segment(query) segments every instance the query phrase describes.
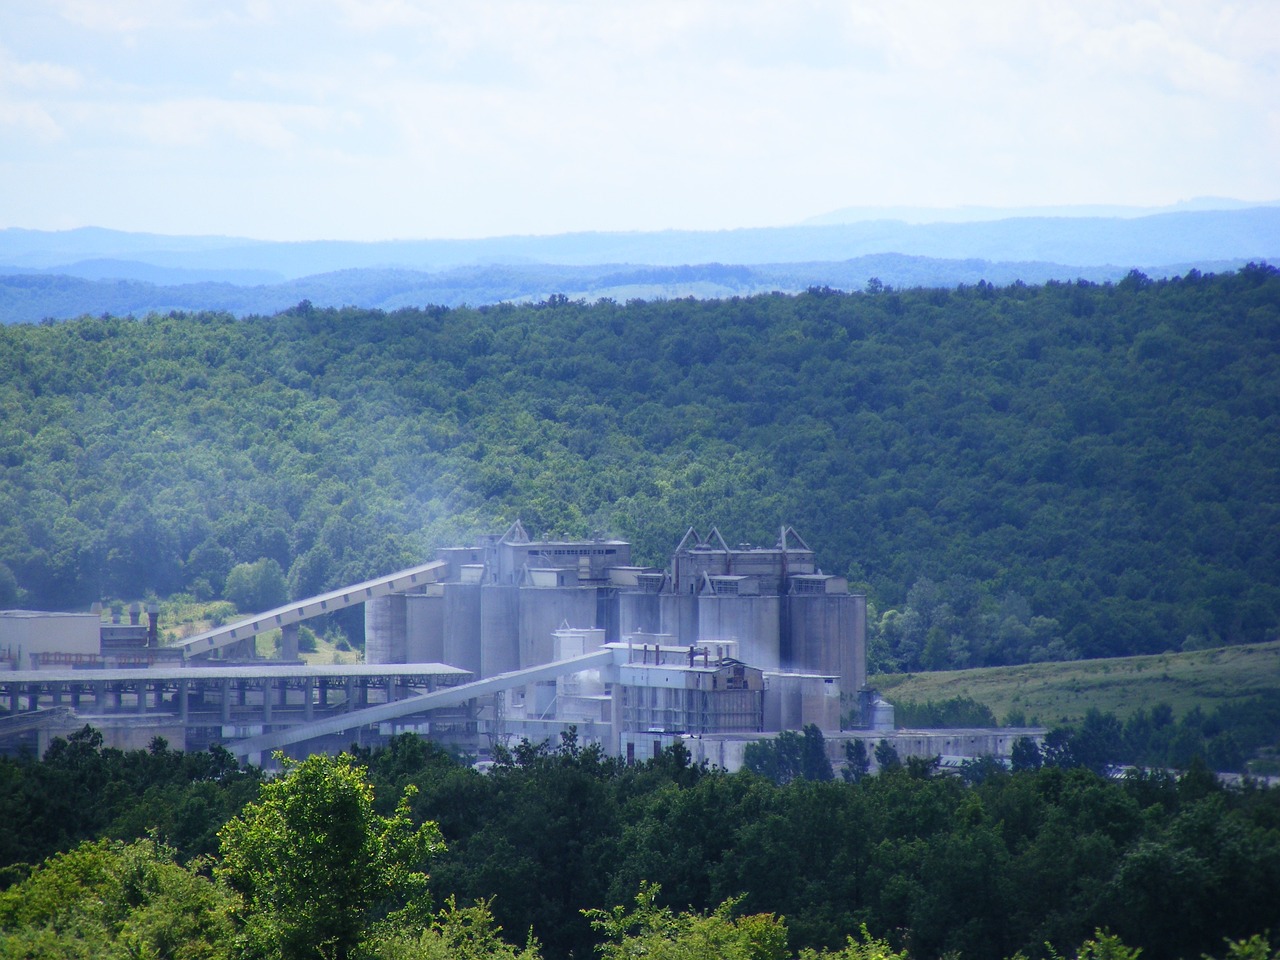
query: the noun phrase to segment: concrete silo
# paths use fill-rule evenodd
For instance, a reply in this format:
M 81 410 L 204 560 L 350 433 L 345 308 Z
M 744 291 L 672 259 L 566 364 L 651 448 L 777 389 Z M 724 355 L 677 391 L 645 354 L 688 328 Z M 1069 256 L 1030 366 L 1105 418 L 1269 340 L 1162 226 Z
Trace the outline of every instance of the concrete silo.
M 364 605 L 365 627 L 365 661 L 371 664 L 397 664 L 406 662 L 407 628 L 407 603 L 405 594 L 390 594 L 367 600 Z
M 866 605 L 865 595 L 847 593 L 847 583 L 843 578 L 817 575 L 792 577 L 791 591 L 786 598 L 787 653 L 783 666 L 788 670 L 839 677 L 842 693 L 854 696 L 865 684 L 866 635 L 865 631 Z

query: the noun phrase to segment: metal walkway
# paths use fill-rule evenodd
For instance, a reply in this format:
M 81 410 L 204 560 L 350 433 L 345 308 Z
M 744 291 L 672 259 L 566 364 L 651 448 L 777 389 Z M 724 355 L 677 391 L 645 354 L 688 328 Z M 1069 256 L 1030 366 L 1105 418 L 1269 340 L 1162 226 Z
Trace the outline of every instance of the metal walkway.
M 330 735 L 430 710 L 460 705 L 469 700 L 514 687 L 613 664 L 626 657 L 628 651 L 608 648 L 577 657 L 511 672 L 429 693 L 352 711 L 341 715 L 298 725 L 226 744 L 228 750 L 239 757 L 253 757 L 313 738 Z
M 254 637 L 260 633 L 295 624 L 307 619 L 383 596 L 406 592 L 420 586 L 439 581 L 448 569 L 447 561 L 434 561 L 388 575 L 296 602 L 239 620 L 179 641 L 171 646 L 183 651 L 184 658 L 206 656 L 212 652 Z

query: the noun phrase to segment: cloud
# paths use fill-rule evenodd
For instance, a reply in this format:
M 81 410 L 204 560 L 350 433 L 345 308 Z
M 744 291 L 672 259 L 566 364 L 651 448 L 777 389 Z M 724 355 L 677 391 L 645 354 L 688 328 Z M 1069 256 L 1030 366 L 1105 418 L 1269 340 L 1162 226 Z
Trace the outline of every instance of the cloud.
M 263 226 L 234 231 L 273 235 L 272 221 L 315 225 L 328 216 L 329 235 L 556 231 L 579 228 L 726 227 L 788 222 L 846 204 L 1159 203 L 1210 191 L 1262 199 L 1280 196 L 1280 22 L 1267 1 L 1127 0 L 1101 6 L 1012 0 L 965 3 L 901 0 L 846 2 L 501 0 L 444 3 L 409 0 L 243 0 L 210 6 L 193 0 L 60 0 L 50 11 L 39 5 L 0 11 L 0 30 L 13 52 L 0 51 L 0 122 L 59 138 L 57 155 L 24 143 L 21 177 L 29 190 L 47 190 L 50 208 L 71 202 L 45 171 L 57 159 L 64 183 L 77 167 L 109 173 L 119 207 L 152 205 L 158 173 L 172 170 L 165 215 L 258 217 Z M 106 206 L 101 190 L 75 199 Z

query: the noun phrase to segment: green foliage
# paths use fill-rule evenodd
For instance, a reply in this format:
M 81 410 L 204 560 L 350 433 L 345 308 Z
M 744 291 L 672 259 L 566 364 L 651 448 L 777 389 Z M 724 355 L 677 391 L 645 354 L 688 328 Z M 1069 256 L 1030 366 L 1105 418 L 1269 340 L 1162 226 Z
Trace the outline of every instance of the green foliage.
M 172 850 L 147 839 L 130 844 L 104 841 L 85 843 L 48 861 L 21 883 L 0 894 L 0 958 L 34 960 L 61 958 L 99 958 L 103 960 L 132 960 L 139 957 L 164 957 L 176 960 L 219 960 L 235 956 L 231 896 L 204 877 L 174 863 Z
M 273 558 L 260 558 L 257 562 L 239 564 L 232 568 L 227 576 L 224 588 L 224 595 L 242 613 L 262 612 L 283 605 L 288 599 L 288 591 L 280 564 Z
M 183 869 L 159 843 L 81 846 L 31 873 L 0 896 L 0 956 L 109 956 L 129 930 L 151 943 L 181 929 L 195 956 L 297 956 L 321 952 L 389 958 L 489 956 L 534 960 L 544 950 L 549 957 L 590 956 L 602 943 L 607 956 L 788 956 L 959 957 L 974 960 L 1043 955 L 1046 942 L 1071 955 L 1169 960 L 1207 954 L 1250 960 L 1272 960 L 1257 933 L 1280 926 L 1280 792 L 1253 784 L 1225 789 L 1201 766 L 1180 777 L 1139 773 L 1114 782 L 1079 766 L 960 777 L 934 776 L 928 760 L 912 757 L 903 772 L 851 782 L 796 779 L 786 784 L 692 765 L 680 750 L 629 768 L 566 736 L 557 745 L 521 743 L 486 777 L 427 741 L 407 735 L 355 759 L 317 760 L 264 787 L 261 799 L 225 830 L 227 853 Z M 65 743 L 40 765 L 76 770 L 97 785 L 96 766 L 117 762 L 89 735 Z M 447 905 L 434 915 L 425 907 L 422 840 L 432 847 L 432 889 Z M 180 758 L 157 743 L 151 752 L 123 755 L 145 771 Z M 503 941 L 500 928 L 525 934 L 523 949 Z M 440 850 L 430 825 L 438 821 L 450 845 Z M 50 798 L 31 794 L 33 809 Z
M 1276 960 L 1280 955 L 1280 950 L 1273 950 L 1267 937 L 1260 934 L 1255 934 L 1247 939 L 1227 940 L 1225 953 L 1222 954 L 1224 960 Z M 1213 960 L 1209 956 L 1205 955 L 1203 960 Z
M 217 851 L 217 829 L 256 795 L 262 774 L 255 768 L 242 769 L 235 758 L 219 746 L 204 752 L 177 752 L 158 740 L 149 750 L 123 751 L 103 747 L 101 733 L 88 726 L 66 738 L 55 738 L 41 762 L 29 757 L 0 759 L 0 864 L 36 863 L 87 840 L 105 836 L 128 841 L 152 836 L 173 848 L 182 862 Z
M 744 749 L 743 761 L 745 769 L 765 777 L 778 784 L 785 784 L 797 779 L 820 781 L 831 780 L 833 776 L 832 766 L 826 755 L 825 739 L 820 729 L 815 724 L 807 724 L 801 733 L 786 730 L 773 739 L 750 742 Z
M 994 714 L 989 707 L 965 696 L 959 696 L 936 702 L 931 700 L 921 703 L 910 700 L 893 700 L 895 711 L 895 723 L 901 728 L 934 728 L 993 727 L 997 726 Z
M 221 860 L 214 873 L 244 900 L 243 919 L 248 947 L 252 955 L 287 959 L 348 957 L 378 919 L 404 920 L 424 916 L 429 903 L 425 862 L 443 848 L 438 828 L 430 822 L 414 826 L 409 813 L 410 791 L 403 795 L 392 816 L 382 817 L 373 810 L 373 790 L 364 770 L 349 756 L 314 755 L 302 762 L 286 764 L 286 774 L 263 785 L 261 797 L 221 829 Z
M 888 772 L 902 768 L 902 761 L 896 748 L 885 739 L 880 739 L 874 749 L 874 755 L 878 772 Z
M 859 782 L 869 773 L 871 761 L 868 754 L 865 741 L 858 738 L 853 738 L 845 741 L 844 747 L 845 759 L 845 765 L 842 769 L 842 777 L 849 782 Z
M 786 927 L 782 920 L 772 915 L 758 915 L 736 918 L 732 916 L 737 900 L 727 900 L 708 913 L 677 913 L 657 903 L 658 886 L 642 883 L 631 911 L 619 906 L 609 911 L 595 909 L 584 911 L 592 926 L 605 938 L 598 951 L 605 960 L 632 960 L 637 957 L 652 960 L 700 960 L 713 957 L 719 960 L 783 960 L 788 956 Z
M 799 960 L 909 960 L 909 954 L 905 951 L 895 951 L 887 940 L 872 937 L 864 924 L 860 929 L 860 936 L 849 935 L 845 946 L 837 950 L 815 950 L 811 948 L 803 948 L 799 954 Z
M 430 925 L 419 932 L 401 930 L 377 936 L 365 946 L 363 954 L 371 960 L 540 960 L 540 950 L 531 935 L 523 948 L 518 949 L 501 938 L 502 929 L 494 920 L 489 902 L 482 901 L 471 907 L 458 907 L 454 898 L 450 897 L 445 906 L 431 921 Z

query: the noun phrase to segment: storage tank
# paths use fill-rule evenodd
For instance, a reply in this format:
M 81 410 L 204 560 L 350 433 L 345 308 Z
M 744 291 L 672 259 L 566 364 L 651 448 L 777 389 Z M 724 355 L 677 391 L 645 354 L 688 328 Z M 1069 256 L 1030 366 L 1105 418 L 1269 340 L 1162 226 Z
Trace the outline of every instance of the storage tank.
M 865 652 L 866 596 L 843 593 L 827 594 L 793 594 L 786 598 L 788 609 L 789 656 L 784 666 L 791 671 L 838 676 L 842 690 L 854 694 L 866 683 Z
M 596 627 L 596 589 L 592 587 L 521 587 L 519 602 L 519 667 L 522 669 L 553 662 L 555 653 L 553 633 L 566 624 L 570 627 Z
M 449 583 L 444 585 L 444 617 L 442 646 L 444 663 L 473 672 L 478 678 L 481 667 L 481 586 L 479 582 Z
M 742 662 L 766 671 L 777 671 L 781 668 L 779 627 L 782 598 L 775 596 L 723 596 L 704 594 L 698 598 L 698 642 L 706 643 L 721 639 L 738 640 L 738 657 Z
M 480 630 L 481 645 L 480 660 L 480 678 L 488 677 L 518 669 L 520 665 L 519 625 L 520 603 L 519 588 L 513 585 L 485 584 L 481 589 L 481 607 Z
M 639 633 L 649 634 L 662 632 L 660 596 L 656 593 L 628 591 L 619 593 L 619 609 L 620 637 L 624 638 Z
M 406 662 L 407 625 L 406 620 L 406 597 L 402 594 L 390 594 L 366 600 L 364 605 L 365 623 L 365 662 L 372 664 L 398 664 Z
M 444 601 L 442 584 L 434 584 L 421 594 L 410 594 L 406 596 L 406 661 L 410 663 L 444 663 L 443 637 L 444 633 Z

